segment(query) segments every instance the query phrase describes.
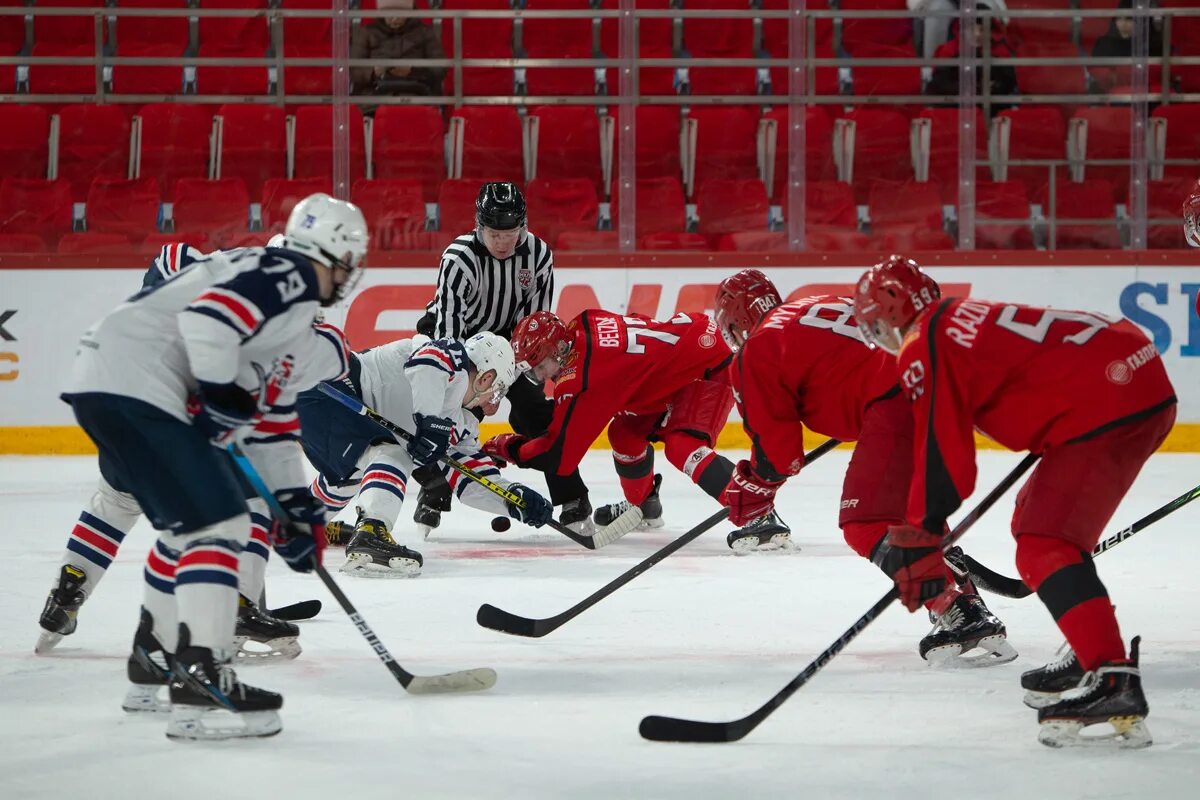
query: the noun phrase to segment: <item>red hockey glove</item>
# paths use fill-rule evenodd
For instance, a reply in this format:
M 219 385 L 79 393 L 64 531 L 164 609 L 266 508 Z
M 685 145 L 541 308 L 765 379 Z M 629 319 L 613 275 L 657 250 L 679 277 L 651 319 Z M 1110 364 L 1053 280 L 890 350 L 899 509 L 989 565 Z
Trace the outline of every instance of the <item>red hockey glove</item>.
M 517 466 L 522 466 L 519 454 L 520 447 L 530 440 L 526 437 L 514 433 L 512 434 L 500 434 L 487 441 L 482 447 L 483 452 L 492 457 Z
M 749 462 L 743 459 L 738 463 L 728 483 L 718 499 L 720 503 L 730 508 L 730 519 L 735 525 L 742 526 L 772 511 L 774 506 L 774 496 L 783 482 L 770 482 L 756 475 Z
M 900 600 L 910 612 L 918 610 L 925 602 L 938 596 L 945 589 L 947 570 L 942 551 L 943 537 L 911 525 L 889 526 L 887 536 L 880 543 L 871 559 L 883 572 L 893 579 L 900 593 Z

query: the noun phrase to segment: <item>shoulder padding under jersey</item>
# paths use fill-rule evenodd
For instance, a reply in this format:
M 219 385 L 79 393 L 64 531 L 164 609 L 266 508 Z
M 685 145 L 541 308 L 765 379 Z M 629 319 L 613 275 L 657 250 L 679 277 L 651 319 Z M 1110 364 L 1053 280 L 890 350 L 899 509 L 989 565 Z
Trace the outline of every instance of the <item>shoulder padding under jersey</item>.
M 320 301 L 316 275 L 311 263 L 303 257 L 284 250 L 248 248 L 228 253 L 229 259 L 236 267 L 244 259 L 256 259 L 258 263 L 242 271 L 229 280 L 212 286 L 197 297 L 185 310 L 215 319 L 235 331 L 243 341 L 255 335 L 266 321 L 283 314 L 296 304 Z

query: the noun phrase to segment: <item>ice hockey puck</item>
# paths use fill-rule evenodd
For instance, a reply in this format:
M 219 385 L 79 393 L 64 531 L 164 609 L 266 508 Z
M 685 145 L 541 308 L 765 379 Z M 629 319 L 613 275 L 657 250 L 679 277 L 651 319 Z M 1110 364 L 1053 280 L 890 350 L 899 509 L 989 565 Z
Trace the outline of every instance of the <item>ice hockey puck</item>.
M 511 520 L 506 517 L 500 517 L 498 516 L 493 519 L 491 524 L 492 528 L 495 532 L 502 533 L 508 531 L 511 526 Z

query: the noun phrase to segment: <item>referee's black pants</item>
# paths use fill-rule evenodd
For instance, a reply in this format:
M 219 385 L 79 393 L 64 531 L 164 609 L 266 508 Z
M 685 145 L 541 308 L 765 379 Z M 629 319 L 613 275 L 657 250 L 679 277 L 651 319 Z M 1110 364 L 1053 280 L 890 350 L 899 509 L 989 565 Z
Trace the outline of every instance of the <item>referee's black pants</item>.
M 554 407 L 553 402 L 545 397 L 542 386 L 534 383 L 520 375 L 506 394 L 511 406 L 509 421 L 515 432 L 525 437 L 534 438 L 546 432 L 552 420 Z M 552 469 L 547 469 L 544 473 L 552 505 L 561 505 L 585 496 L 588 491 L 577 468 L 568 475 L 557 475 L 558 461 L 554 460 Z

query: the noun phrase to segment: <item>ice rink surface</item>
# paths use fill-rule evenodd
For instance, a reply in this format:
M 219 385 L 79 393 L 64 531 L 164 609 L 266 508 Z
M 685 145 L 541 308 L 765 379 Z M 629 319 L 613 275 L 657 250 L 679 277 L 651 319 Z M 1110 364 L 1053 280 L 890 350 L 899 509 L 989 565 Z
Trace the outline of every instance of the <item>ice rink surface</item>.
M 551 616 L 581 599 L 711 513 L 717 506 L 664 463 L 665 531 L 635 534 L 594 554 L 551 532 L 492 533 L 487 515 L 459 506 L 424 546 L 425 573 L 411 582 L 337 578 L 392 653 L 410 671 L 426 674 L 491 665 L 500 676 L 492 691 L 474 695 L 413 697 L 400 688 L 314 577 L 295 575 L 274 558 L 267 573 L 270 606 L 320 597 L 326 610 L 302 627 L 303 654 L 293 662 L 242 668 L 243 680 L 284 693 L 283 733 L 271 739 L 197 744 L 169 743 L 161 720 L 123 714 L 124 666 L 141 596 L 141 564 L 152 535 L 144 521 L 132 532 L 109 574 L 80 614 L 79 629 L 49 657 L 35 657 L 36 621 L 71 527 L 96 478 L 93 458 L 0 457 L 0 597 L 0 798 L 80 798 L 168 797 L 172 800 L 422 798 L 740 798 L 968 798 L 1039 799 L 1196 798 L 1200 781 L 1200 586 L 1196 548 L 1200 503 L 1187 507 L 1097 559 L 1127 637 L 1143 635 L 1142 662 L 1155 744 L 1147 751 L 1050 750 L 1036 743 L 1036 713 L 1022 706 L 1018 675 L 1053 658 L 1061 639 L 1038 599 L 987 598 L 1022 656 L 1004 667 L 946 672 L 928 669 L 915 650 L 928 622 L 895 606 L 784 706 L 739 744 L 689 745 L 646 743 L 636 732 L 641 717 L 653 713 L 712 720 L 740 718 L 775 693 L 889 588 L 885 578 L 843 544 L 835 521 L 846 452 L 837 450 L 780 492 L 780 507 L 801 552 L 734 557 L 725 545 L 725 523 L 544 639 L 523 640 L 479 628 L 474 613 L 484 601 L 525 616 Z M 1114 532 L 1200 482 L 1200 455 L 1158 455 L 1152 459 L 1109 527 Z M 1013 575 L 1010 493 L 962 542 L 966 550 L 1005 574 Z M 594 451 L 584 465 L 594 504 L 616 499 L 617 487 L 607 454 Z M 979 498 L 1020 459 L 1015 454 L 981 453 Z M 412 544 L 411 506 L 397 536 Z M 326 563 L 340 566 L 342 550 L 333 548 Z

